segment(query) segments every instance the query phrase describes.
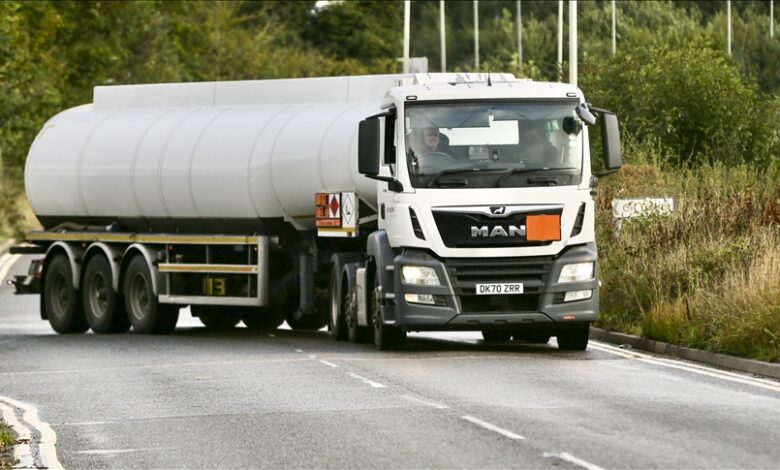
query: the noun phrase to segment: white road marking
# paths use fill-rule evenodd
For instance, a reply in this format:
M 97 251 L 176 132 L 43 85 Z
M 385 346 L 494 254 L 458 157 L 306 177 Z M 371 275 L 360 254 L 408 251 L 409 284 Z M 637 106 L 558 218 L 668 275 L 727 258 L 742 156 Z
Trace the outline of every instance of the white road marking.
M 22 418 L 28 424 L 37 430 L 40 434 L 40 440 L 38 443 L 39 452 L 42 465 L 50 469 L 61 469 L 63 468 L 57 457 L 56 448 L 57 437 L 49 424 L 40 420 L 38 416 L 38 411 L 34 406 L 0 395 L 0 400 L 8 404 L 24 411 Z
M 549 453 L 545 452 L 542 457 L 549 458 L 557 458 L 589 470 L 605 470 L 599 466 L 576 457 L 572 455 L 565 452 L 557 453 Z
M 750 376 L 742 373 L 729 371 L 715 368 L 707 365 L 676 359 L 670 359 L 639 352 L 631 349 L 626 349 L 612 345 L 598 342 L 597 346 L 603 349 L 608 349 L 614 352 L 628 354 L 643 358 L 665 362 L 677 365 L 681 364 L 692 368 L 696 368 L 701 370 L 712 371 L 735 378 L 746 379 L 774 386 L 780 385 L 776 380 Z
M 17 441 L 14 445 L 13 450 L 13 457 L 16 461 L 15 468 L 30 468 L 34 467 L 34 459 L 31 452 L 30 443 L 32 435 L 28 427 L 19 422 L 12 408 L 0 402 L 0 410 L 2 410 L 2 417 L 6 424 L 12 428 L 17 435 Z
M 700 365 L 691 365 L 681 362 L 663 358 L 657 358 L 644 354 L 605 346 L 591 343 L 590 347 L 599 351 L 609 353 L 629 359 L 633 359 L 650 364 L 686 371 L 702 375 L 773 391 L 780 392 L 780 384 L 774 384 L 764 380 L 752 378 Z
M 6 276 L 15 263 L 23 256 L 21 255 L 9 255 L 7 254 L 0 258 L 0 283 L 4 282 Z
M 380 383 L 373 381 L 354 373 L 350 372 L 350 373 L 346 374 L 352 378 L 359 380 L 369 385 L 374 388 L 386 388 L 386 386 Z
M 406 394 L 400 396 L 407 400 L 421 404 L 425 406 L 433 407 L 437 409 L 449 409 L 449 406 L 430 401 L 417 397 L 411 395 Z
M 484 421 L 478 418 L 468 415 L 466 415 L 461 418 L 486 429 L 495 432 L 504 436 L 510 439 L 517 440 L 524 440 L 525 438 L 517 434 Z
M 302 353 L 305 352 L 301 349 L 295 349 L 295 352 L 298 353 Z
M 155 451 L 177 449 L 177 447 L 157 447 L 155 448 L 146 448 L 124 449 L 91 450 L 79 451 L 72 452 L 74 454 L 94 455 L 117 454 L 138 452 Z
M 316 355 L 312 354 L 306 356 L 311 359 L 316 359 Z
M 338 365 L 328 361 L 324 360 L 319 360 L 319 362 L 325 365 L 333 368 L 337 368 L 339 367 Z

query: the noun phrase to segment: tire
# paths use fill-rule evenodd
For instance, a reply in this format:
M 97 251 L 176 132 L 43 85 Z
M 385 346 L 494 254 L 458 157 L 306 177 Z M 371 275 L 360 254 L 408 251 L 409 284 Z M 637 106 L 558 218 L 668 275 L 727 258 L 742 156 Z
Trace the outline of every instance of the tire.
M 135 332 L 142 334 L 168 334 L 174 330 L 178 319 L 179 311 L 178 307 L 159 303 L 157 296 L 153 294 L 153 288 L 151 274 L 145 260 L 142 256 L 136 256 L 131 260 L 126 269 L 124 277 L 123 288 L 126 309 L 129 320 Z
M 241 320 L 248 329 L 255 331 L 272 330 L 278 328 L 285 320 L 284 316 L 281 311 L 270 308 L 241 308 Z
M 205 306 L 193 305 L 191 309 L 192 314 L 198 317 L 202 324 L 210 331 L 228 331 L 234 329 L 241 320 L 238 316 L 226 311 L 224 307 Z
M 103 255 L 96 255 L 89 260 L 83 276 L 82 287 L 82 302 L 85 318 L 87 323 L 94 333 L 98 334 L 121 333 L 126 332 L 130 325 L 124 307 L 123 298 L 112 288 L 112 271 L 108 261 Z
M 374 275 L 373 286 L 371 293 L 369 305 L 371 322 L 373 329 L 373 336 L 375 347 L 381 351 L 400 349 L 404 347 L 407 335 L 405 331 L 391 325 L 385 325 L 382 320 L 381 315 L 381 303 L 379 297 L 379 275 Z
M 336 341 L 345 341 L 348 337 L 346 320 L 344 316 L 343 304 L 343 300 L 339 286 L 339 280 L 341 273 L 337 264 L 334 264 L 331 269 L 330 290 L 330 304 L 328 329 L 329 329 L 331 338 Z
M 549 342 L 551 336 L 548 334 L 536 332 L 512 332 L 512 339 L 519 342 L 535 344 L 545 344 Z
M 89 328 L 81 308 L 79 291 L 73 287 L 73 277 L 69 259 L 64 254 L 56 254 L 52 258 L 47 265 L 44 280 L 43 299 L 49 322 L 55 332 L 61 334 L 84 333 Z
M 483 330 L 482 334 L 484 341 L 489 342 L 505 342 L 510 340 L 511 336 L 511 332 L 498 330 Z
M 573 328 L 560 331 L 557 336 L 558 345 L 560 350 L 582 351 L 586 350 L 589 340 L 589 334 L 590 324 L 586 322 L 585 324 L 577 326 Z

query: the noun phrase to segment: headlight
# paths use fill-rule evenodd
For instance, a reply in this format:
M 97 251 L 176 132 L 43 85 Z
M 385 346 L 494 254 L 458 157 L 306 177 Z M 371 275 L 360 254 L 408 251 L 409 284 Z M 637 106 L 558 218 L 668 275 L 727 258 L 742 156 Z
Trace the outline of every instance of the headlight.
M 402 283 L 409 285 L 440 286 L 441 284 L 434 268 L 419 266 L 402 266 Z
M 563 268 L 557 282 L 562 283 L 579 282 L 593 279 L 594 267 L 594 262 L 585 262 L 587 263 L 566 264 Z

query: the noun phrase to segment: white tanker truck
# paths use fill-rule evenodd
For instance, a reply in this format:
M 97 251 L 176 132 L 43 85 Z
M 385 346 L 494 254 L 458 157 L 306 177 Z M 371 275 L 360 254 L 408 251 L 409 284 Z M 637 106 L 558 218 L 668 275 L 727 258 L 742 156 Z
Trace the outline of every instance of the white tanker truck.
M 516 79 L 511 75 L 421 74 L 95 87 L 93 103 L 66 110 L 47 121 L 30 148 L 25 171 L 26 194 L 44 229 L 28 233 L 14 252 L 44 254 L 14 281 L 18 293 L 40 293 L 40 313 L 58 333 L 120 333 L 132 328 L 139 333 L 169 333 L 175 328 L 180 308 L 187 306 L 209 328 L 228 329 L 243 321 L 249 328 L 275 328 L 286 320 L 292 329 L 318 329 L 327 324 L 334 340 L 372 341 L 381 349 L 401 347 L 409 330 L 480 330 L 486 341 L 524 340 L 545 342 L 555 335 L 562 349 L 585 349 L 590 325 L 598 316 L 598 281 L 592 193 L 599 176 L 618 169 L 621 163 L 617 118 L 607 111 L 590 107 L 576 86 Z M 587 126 L 596 124 L 599 115 L 605 172 L 593 175 Z

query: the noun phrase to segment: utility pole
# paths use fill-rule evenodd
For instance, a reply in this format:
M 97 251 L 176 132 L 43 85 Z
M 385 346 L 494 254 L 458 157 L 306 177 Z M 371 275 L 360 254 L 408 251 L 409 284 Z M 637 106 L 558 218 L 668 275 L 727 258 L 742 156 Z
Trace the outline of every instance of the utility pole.
M 728 55 L 731 56 L 732 54 L 732 29 L 731 6 L 731 1 L 729 0 L 727 2 L 727 43 Z
M 409 73 L 410 67 L 410 59 L 409 61 L 410 53 L 410 0 L 404 0 L 404 32 L 403 55 L 403 73 Z
M 522 74 L 523 59 L 522 36 L 522 29 L 521 0 L 517 0 L 517 24 L 518 46 L 518 69 Z
M 577 0 L 569 0 L 569 82 L 576 87 L 577 84 Z
M 475 64 L 476 72 L 480 71 L 479 46 L 479 28 L 478 5 L 478 0 L 473 0 L 474 16 L 474 40 L 475 60 Z
M 441 72 L 446 72 L 446 42 L 445 19 L 445 4 L 444 0 L 440 0 L 440 41 L 441 63 Z
M 564 2 L 563 0 L 559 0 L 558 5 L 558 44 L 557 55 L 558 77 L 558 82 L 562 81 L 562 71 L 563 49 L 563 16 Z
M 616 53 L 616 1 L 612 0 L 611 5 L 612 3 L 612 54 L 615 55 Z

